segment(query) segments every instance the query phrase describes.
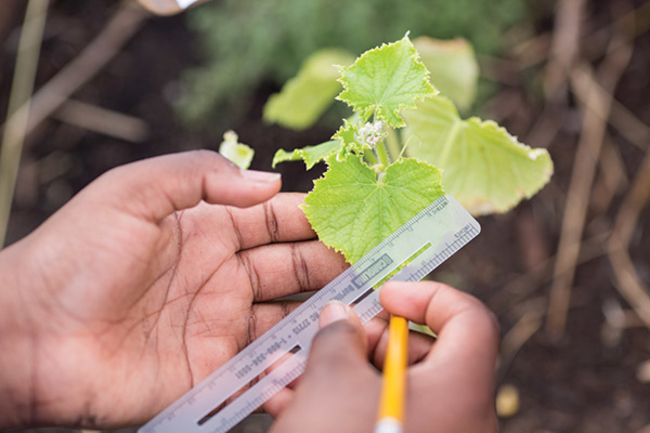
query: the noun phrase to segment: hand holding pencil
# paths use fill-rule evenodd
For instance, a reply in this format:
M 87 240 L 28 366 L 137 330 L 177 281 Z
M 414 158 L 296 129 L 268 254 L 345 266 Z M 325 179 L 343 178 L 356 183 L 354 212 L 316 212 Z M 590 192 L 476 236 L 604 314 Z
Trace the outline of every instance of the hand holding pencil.
M 498 430 L 494 408 L 494 390 L 498 332 L 493 316 L 481 302 L 469 295 L 439 283 L 427 282 L 413 283 L 387 282 L 380 295 L 382 304 L 389 313 L 414 322 L 428 325 L 439 336 L 436 341 L 420 334 L 412 334 L 409 339 L 408 358 L 409 367 L 405 375 L 404 417 L 404 432 L 430 432 L 443 433 L 470 432 L 493 433 Z M 368 358 L 380 368 L 388 361 L 386 320 L 374 320 L 363 328 L 354 312 L 344 304 L 334 303 L 325 307 L 321 314 L 321 328 L 313 343 L 305 373 L 295 388 L 284 390 L 266 404 L 265 409 L 278 419 L 271 432 L 356 433 L 375 431 L 383 376 L 368 363 Z

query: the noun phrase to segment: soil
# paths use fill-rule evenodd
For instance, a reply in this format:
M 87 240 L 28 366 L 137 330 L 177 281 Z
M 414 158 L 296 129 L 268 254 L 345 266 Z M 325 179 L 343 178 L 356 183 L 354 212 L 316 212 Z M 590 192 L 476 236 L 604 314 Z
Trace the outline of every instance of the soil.
M 640 364 L 650 359 L 650 332 L 639 323 L 617 332 L 607 325 L 604 311 L 612 305 L 630 308 L 619 294 L 602 240 L 594 243 L 591 257 L 577 268 L 566 332 L 560 340 L 551 339 L 543 327 L 551 280 L 551 270 L 538 270 L 555 255 L 580 126 L 580 115 L 574 108 L 560 121 L 559 132 L 549 147 L 557 169 L 552 181 L 541 193 L 506 215 L 482 217 L 482 235 L 437 271 L 434 277 L 469 291 L 488 304 L 498 316 L 504 338 L 504 352 L 499 369 L 499 385 L 512 384 L 519 390 L 519 412 L 500 421 L 503 433 L 582 432 L 589 433 L 650 432 L 650 384 L 636 377 Z M 168 102 L 183 69 L 200 62 L 193 50 L 195 43 L 181 16 L 151 19 L 97 77 L 74 94 L 75 99 L 143 119 L 152 131 L 146 141 L 136 144 L 94 133 L 51 119 L 44 122 L 26 143 L 8 235 L 10 244 L 27 235 L 85 185 L 112 167 L 155 155 L 200 148 L 217 149 L 222 131 L 192 131 L 179 122 Z M 75 56 L 101 30 L 119 3 L 111 1 L 55 1 L 49 15 L 36 86 L 42 85 Z M 279 147 L 288 149 L 326 141 L 333 131 L 323 126 L 297 133 L 261 122 L 262 104 L 278 87 L 262 82 L 246 112 L 231 125 L 257 152 L 253 168 L 269 170 L 273 152 Z M 614 96 L 645 123 L 650 125 L 650 106 L 648 100 L 650 61 L 650 34 L 646 33 L 636 38 L 634 56 Z M 0 49 L 0 116 L 5 117 L 18 34 L 25 2 L 6 0 L 0 6 Z M 522 87 L 504 86 L 503 92 L 514 92 L 522 102 L 518 114 L 500 120 L 514 135 L 526 136 L 530 124 L 520 119 L 538 117 L 542 108 Z M 641 278 L 650 281 L 650 209 L 646 209 L 636 230 L 631 252 Z M 612 205 L 602 210 L 594 196 L 585 228 L 585 240 L 609 230 L 626 190 L 615 192 Z M 635 177 L 644 152 L 610 129 L 611 144 L 620 155 L 629 180 Z M 283 173 L 284 191 L 308 191 L 319 170 L 305 173 L 301 164 L 284 164 L 277 169 Z M 267 416 L 257 414 L 233 431 L 263 433 L 271 422 Z M 607 1 L 589 8 L 594 27 L 607 17 Z M 542 324 L 530 338 L 521 337 L 526 324 Z

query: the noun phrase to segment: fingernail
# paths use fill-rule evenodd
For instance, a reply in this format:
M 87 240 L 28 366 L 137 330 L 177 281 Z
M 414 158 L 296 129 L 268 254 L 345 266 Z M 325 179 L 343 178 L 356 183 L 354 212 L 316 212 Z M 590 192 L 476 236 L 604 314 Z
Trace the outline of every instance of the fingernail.
M 329 301 L 323 308 L 320 314 L 319 321 L 320 329 L 334 322 L 341 320 L 345 320 L 349 318 L 350 308 L 349 306 L 339 301 Z
M 243 177 L 248 180 L 253 182 L 262 183 L 269 183 L 274 182 L 280 179 L 281 175 L 280 173 L 276 173 L 268 172 L 253 170 L 240 170 Z

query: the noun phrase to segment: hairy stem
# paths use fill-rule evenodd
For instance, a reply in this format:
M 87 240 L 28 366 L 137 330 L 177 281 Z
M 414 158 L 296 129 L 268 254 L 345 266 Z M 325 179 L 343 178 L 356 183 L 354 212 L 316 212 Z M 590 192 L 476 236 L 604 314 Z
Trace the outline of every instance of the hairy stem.
M 376 165 L 379 163 L 376 156 L 375 155 L 372 150 L 366 149 L 364 152 L 364 157 L 367 163 L 371 166 Z
M 391 160 L 395 161 L 401 157 L 401 149 L 399 136 L 398 132 L 390 128 L 388 128 L 386 140 L 387 149 Z
M 380 163 L 386 168 L 390 165 L 390 161 L 387 152 L 386 147 L 382 139 L 377 143 L 376 148 Z

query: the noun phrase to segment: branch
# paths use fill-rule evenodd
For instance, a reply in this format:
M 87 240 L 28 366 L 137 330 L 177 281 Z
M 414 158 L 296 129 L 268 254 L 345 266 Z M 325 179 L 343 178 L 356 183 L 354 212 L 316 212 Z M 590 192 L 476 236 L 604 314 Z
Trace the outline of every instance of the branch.
M 615 285 L 620 293 L 634 309 L 636 313 L 650 330 L 650 289 L 642 282 L 635 269 L 628 251 L 635 228 L 636 229 L 640 213 L 650 199 L 650 153 L 646 153 L 643 164 L 640 168 L 631 188 L 626 196 L 616 217 L 613 231 L 608 244 L 608 255 L 613 268 L 616 281 Z
M 2 138 L 2 147 L 0 151 L 0 248 L 4 245 L 8 223 L 23 146 L 27 132 L 28 117 L 30 113 L 30 104 L 29 99 L 33 91 L 48 5 L 48 0 L 29 0 L 27 7 L 26 14 L 20 37 L 8 108 L 8 117 Z
M 31 108 L 26 134 L 28 135 L 57 109 L 75 92 L 94 77 L 122 48 L 140 28 L 148 14 L 140 8 L 127 2 L 122 4 L 106 26 L 101 32 L 82 52 L 47 83 L 32 97 Z M 19 111 L 25 110 L 27 106 L 22 106 Z
M 548 319 L 546 328 L 554 338 L 560 338 L 564 332 L 572 287 L 574 280 L 576 264 L 579 256 L 579 248 L 585 223 L 590 194 L 612 104 L 612 94 L 631 58 L 632 48 L 631 44 L 623 44 L 615 35 L 606 57 L 598 72 L 602 86 L 607 92 L 597 92 L 598 84 L 589 66 L 585 65 L 575 69 L 570 75 L 572 91 L 582 100 L 586 102 L 583 108 L 584 118 L 565 207 L 557 257 L 554 270 L 554 280 L 551 290 L 548 309 Z
M 95 132 L 127 141 L 138 143 L 144 141 L 148 136 L 150 132 L 148 124 L 140 119 L 100 107 L 83 102 L 69 99 L 52 115 L 57 119 L 72 125 Z

